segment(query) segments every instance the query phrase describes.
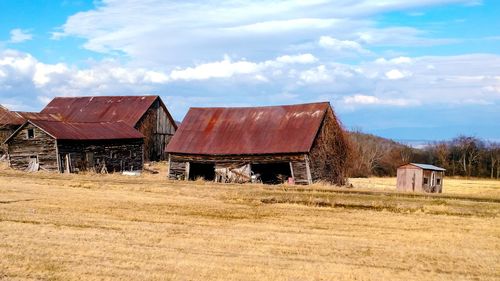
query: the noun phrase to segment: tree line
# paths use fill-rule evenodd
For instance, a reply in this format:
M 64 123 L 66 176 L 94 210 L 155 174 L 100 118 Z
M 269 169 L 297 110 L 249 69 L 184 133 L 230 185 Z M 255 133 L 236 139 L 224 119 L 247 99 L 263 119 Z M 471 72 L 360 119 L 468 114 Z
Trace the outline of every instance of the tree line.
M 446 175 L 451 176 L 474 177 L 500 179 L 500 143 L 483 140 L 477 137 L 461 135 L 451 140 L 430 143 L 422 148 L 414 148 L 394 141 L 358 131 L 349 131 L 351 155 L 349 163 L 348 173 L 350 177 L 387 176 L 395 176 L 397 168 L 403 164 L 412 162 L 432 164 L 446 169 Z

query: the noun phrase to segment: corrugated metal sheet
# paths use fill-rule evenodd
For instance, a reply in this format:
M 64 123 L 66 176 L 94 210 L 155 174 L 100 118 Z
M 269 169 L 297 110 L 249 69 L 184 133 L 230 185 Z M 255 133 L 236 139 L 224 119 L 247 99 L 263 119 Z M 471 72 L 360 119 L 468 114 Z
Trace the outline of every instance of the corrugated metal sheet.
M 432 165 L 428 164 L 411 163 L 409 164 L 412 165 L 416 166 L 425 170 L 444 171 L 446 171 L 446 169 Z
M 303 104 L 283 106 L 236 108 L 191 108 L 187 114 L 178 130 L 167 147 L 167 152 L 174 153 L 224 155 L 261 154 L 290 153 L 309 152 L 325 114 L 330 105 L 326 102 L 322 103 Z
M 41 112 L 47 114 L 60 114 L 65 122 L 124 122 L 130 126 L 135 126 L 140 119 L 159 96 L 99 96 L 97 97 L 58 97 L 53 99 Z
M 39 113 L 31 112 L 15 112 L 18 114 L 24 119 L 23 123 L 27 120 L 33 120 L 52 121 L 61 121 L 62 119 L 60 115 L 56 114 Z
M 58 140 L 101 140 L 124 139 L 141 139 L 145 137 L 140 132 L 133 128 L 122 122 L 106 123 L 74 123 L 54 121 L 38 120 L 30 120 L 31 123 L 40 128 Z
M 22 125 L 25 121 L 20 115 L 15 112 L 11 111 L 4 107 L 0 105 L 0 126 L 3 125 Z

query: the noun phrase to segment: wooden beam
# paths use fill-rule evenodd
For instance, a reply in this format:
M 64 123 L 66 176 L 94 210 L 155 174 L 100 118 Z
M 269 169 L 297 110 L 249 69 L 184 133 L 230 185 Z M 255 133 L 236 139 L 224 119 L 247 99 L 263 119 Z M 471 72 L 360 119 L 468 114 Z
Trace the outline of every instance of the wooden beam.
M 309 158 L 307 154 L 305 156 L 306 170 L 307 174 L 307 178 L 308 184 L 312 184 L 312 178 L 310 168 L 309 162 Z
M 190 162 L 186 162 L 185 167 L 185 180 L 187 181 L 189 180 L 190 166 Z

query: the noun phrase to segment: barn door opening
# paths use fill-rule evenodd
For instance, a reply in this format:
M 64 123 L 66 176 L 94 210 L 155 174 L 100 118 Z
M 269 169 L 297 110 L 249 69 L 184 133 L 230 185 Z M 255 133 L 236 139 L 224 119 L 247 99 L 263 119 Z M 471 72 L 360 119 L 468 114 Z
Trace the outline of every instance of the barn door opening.
M 199 163 L 195 163 L 191 162 L 189 166 L 189 180 L 196 180 L 200 178 L 201 178 L 208 181 L 213 181 L 215 178 L 215 165 L 213 164 Z
M 292 175 L 289 162 L 280 162 L 276 163 L 254 164 L 250 165 L 254 174 L 259 176 L 263 184 L 281 184 L 287 182 L 289 177 L 292 177 Z
M 31 172 L 35 172 L 39 170 L 39 160 L 38 155 L 31 155 L 29 158 L 29 162 L 28 164 L 27 171 Z

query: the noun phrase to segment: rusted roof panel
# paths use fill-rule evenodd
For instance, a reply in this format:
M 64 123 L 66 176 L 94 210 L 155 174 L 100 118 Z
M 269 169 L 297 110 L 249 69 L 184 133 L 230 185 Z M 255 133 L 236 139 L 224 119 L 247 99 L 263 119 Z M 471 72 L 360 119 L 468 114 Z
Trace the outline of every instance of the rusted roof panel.
M 96 97 L 55 97 L 40 113 L 56 114 L 60 114 L 65 122 L 116 122 L 120 121 L 134 127 L 140 119 L 159 96 L 98 96 Z
M 5 125 L 22 125 L 25 121 L 20 115 L 15 112 L 11 111 L 4 107 L 0 105 L 0 126 Z
M 41 113 L 31 112 L 16 112 L 18 115 L 22 117 L 24 121 L 29 120 L 33 120 L 52 121 L 61 121 L 62 119 L 62 117 L 58 114 Z
M 133 128 L 122 122 L 106 123 L 75 123 L 54 121 L 38 120 L 30 120 L 31 123 L 40 128 L 58 140 L 105 140 L 128 139 L 141 139 L 145 137 L 140 132 Z
M 230 108 L 191 108 L 174 136 L 167 147 L 167 152 L 174 153 L 212 155 L 272 154 L 279 153 L 292 153 L 309 152 L 325 114 L 330 105 L 328 102 L 319 103 L 264 107 Z

